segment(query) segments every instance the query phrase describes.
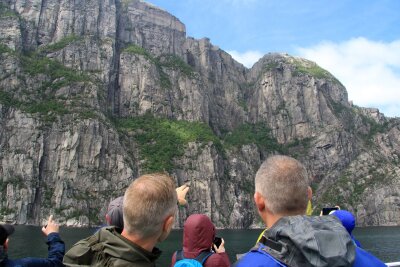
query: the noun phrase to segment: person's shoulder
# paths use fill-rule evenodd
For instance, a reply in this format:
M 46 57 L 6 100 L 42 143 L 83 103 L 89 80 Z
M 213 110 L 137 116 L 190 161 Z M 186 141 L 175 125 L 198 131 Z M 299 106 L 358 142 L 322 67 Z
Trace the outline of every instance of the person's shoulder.
M 229 258 L 226 252 L 222 253 L 213 253 L 206 261 L 204 265 L 206 267 L 213 266 L 228 267 L 231 265 L 230 262 Z
M 265 267 L 285 267 L 285 265 L 284 265 L 275 259 L 270 255 L 267 253 L 263 251 L 255 250 L 253 250 L 243 255 L 233 266 L 238 267 L 256 266 Z
M 64 256 L 63 263 L 67 266 L 73 266 L 73 264 L 80 263 L 78 264 L 86 265 L 90 264 L 95 253 L 95 252 L 90 248 L 100 242 L 100 231 L 98 232 L 97 232 L 90 236 L 86 238 L 80 240 L 71 247 Z
M 359 247 L 356 247 L 356 256 L 355 261 L 353 265 L 353 267 L 384 267 L 387 265 L 370 253 L 366 251 Z

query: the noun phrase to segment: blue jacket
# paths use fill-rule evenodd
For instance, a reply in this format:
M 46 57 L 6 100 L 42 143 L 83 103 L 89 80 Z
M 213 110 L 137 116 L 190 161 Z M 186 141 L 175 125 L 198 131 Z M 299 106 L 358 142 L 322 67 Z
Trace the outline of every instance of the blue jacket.
M 235 267 L 287 267 L 284 264 L 273 258 L 273 257 L 263 250 L 265 246 L 261 244 L 257 250 L 252 250 L 244 255 L 239 261 L 234 264 Z M 352 267 L 387 267 L 384 263 L 371 254 L 362 249 L 358 247 L 356 250 L 356 255 L 355 260 Z
M 6 257 L 0 262 L 0 266 L 9 267 L 51 267 L 64 266 L 62 263 L 63 257 L 65 253 L 65 244 L 61 239 L 58 233 L 51 233 L 47 236 L 48 252 L 48 258 L 37 258 L 31 257 L 13 260 L 9 259 Z
M 239 267 L 282 267 L 291 266 L 314 267 L 382 267 L 387 266 L 378 259 L 364 250 L 356 246 L 347 231 L 336 217 L 332 216 L 287 216 L 280 219 L 269 229 L 265 231 L 259 243 L 241 258 L 234 266 Z

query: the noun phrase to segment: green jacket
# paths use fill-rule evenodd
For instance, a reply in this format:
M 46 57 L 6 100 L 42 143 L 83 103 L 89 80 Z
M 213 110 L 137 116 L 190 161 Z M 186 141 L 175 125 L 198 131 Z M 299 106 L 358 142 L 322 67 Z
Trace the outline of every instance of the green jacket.
M 67 266 L 108 266 L 123 267 L 127 266 L 136 267 L 155 267 L 155 261 L 160 255 L 162 252 L 155 247 L 151 253 L 147 251 L 120 235 L 120 234 L 115 227 L 104 227 L 93 235 L 76 243 L 64 256 L 63 263 Z

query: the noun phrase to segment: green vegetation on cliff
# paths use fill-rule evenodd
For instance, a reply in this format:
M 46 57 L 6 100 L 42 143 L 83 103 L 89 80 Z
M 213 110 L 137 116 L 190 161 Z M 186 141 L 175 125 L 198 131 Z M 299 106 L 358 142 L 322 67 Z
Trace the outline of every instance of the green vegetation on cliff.
M 135 44 L 130 44 L 130 45 L 126 47 L 123 51 L 124 52 L 131 54 L 143 55 L 147 59 L 153 62 L 155 61 L 154 57 L 146 50 L 142 47 Z
M 46 122 L 53 122 L 59 117 L 68 114 L 76 113 L 82 118 L 93 117 L 94 112 L 89 109 L 77 99 L 82 96 L 76 96 L 76 101 L 74 101 L 74 97 L 70 96 L 66 98 L 62 95 L 57 95 L 57 90 L 66 86 L 73 86 L 74 84 L 92 82 L 90 76 L 84 72 L 74 70 L 65 66 L 60 62 L 46 57 L 38 53 L 21 54 L 14 52 L 2 44 L 0 47 L 0 54 L 13 52 L 10 56 L 15 58 L 19 61 L 23 71 L 17 76 L 20 84 L 24 85 L 14 89 L 8 88 L 9 89 L 0 88 L 0 103 L 8 107 L 15 107 L 27 113 L 38 114 L 40 119 Z M 76 38 L 66 38 L 70 41 Z M 28 80 L 30 85 L 27 85 Z
M 0 3 L 0 18 L 5 17 L 18 17 L 17 13 L 9 8 L 9 7 L 2 3 Z
M 145 57 L 149 61 L 156 66 L 159 74 L 159 80 L 161 88 L 168 89 L 166 88 L 171 88 L 172 84 L 168 75 L 164 69 L 171 69 L 179 72 L 187 77 L 191 78 L 195 78 L 195 73 L 192 67 L 188 64 L 182 59 L 176 55 L 170 54 L 163 55 L 156 57 L 154 56 L 142 47 L 135 44 L 131 44 L 124 48 L 123 52 L 131 54 L 141 55 Z
M 218 139 L 214 134 L 209 126 L 200 122 L 195 122 L 172 120 L 164 118 L 156 118 L 151 115 L 147 115 L 138 117 L 125 119 L 117 119 L 115 122 L 118 129 L 133 137 L 138 144 L 141 158 L 145 160 L 142 167 L 147 171 L 171 171 L 174 167 L 173 159 L 183 155 L 185 146 L 190 142 L 206 143 L 211 142 L 215 144 L 219 143 Z
M 62 49 L 66 47 L 72 43 L 82 40 L 84 38 L 74 35 L 70 35 L 63 38 L 59 41 L 55 43 L 51 44 L 48 45 L 40 49 L 40 51 L 46 53 L 50 53 L 61 50 Z
M 296 72 L 294 73 L 308 74 L 316 78 L 323 79 L 329 79 L 332 75 L 327 71 L 320 67 L 316 64 L 305 64 L 298 60 L 294 60 L 294 64 Z
M 0 91 L 0 103 L 8 107 L 15 107 L 20 109 L 25 112 L 30 113 L 38 113 L 41 115 L 41 119 L 48 122 L 54 121 L 57 117 L 57 116 L 61 116 L 69 113 L 68 109 L 64 107 L 64 106 L 61 102 L 54 99 L 46 99 L 39 101 L 23 102 L 18 100 L 13 97 L 8 93 L 4 91 Z
M 194 78 L 194 72 L 193 68 L 182 59 L 175 55 L 170 55 L 172 54 L 168 55 L 165 55 L 158 58 L 158 61 L 162 67 L 180 71 L 180 72 L 188 77 Z
M 46 75 L 48 78 L 44 81 L 43 85 L 51 87 L 54 91 L 66 85 L 78 82 L 85 82 L 90 80 L 89 76 L 82 72 L 80 72 L 64 66 L 63 64 L 57 61 L 41 56 L 37 54 L 32 54 L 21 58 L 23 67 L 26 72 L 32 76 L 36 76 L 42 74 Z
M 7 107 L 19 107 L 21 104 L 21 102 L 13 98 L 13 96 L 9 93 L 5 91 L 1 88 L 0 89 L 0 103 Z
M 252 124 L 246 123 L 241 125 L 236 128 L 231 132 L 225 135 L 224 139 L 224 146 L 228 148 L 235 147 L 239 147 L 245 145 L 252 144 L 256 144 L 261 150 L 276 151 L 282 151 L 282 147 L 273 136 L 271 130 L 264 123 L 260 123 Z
M 175 120 L 164 118 L 156 118 L 149 114 L 133 118 L 117 119 L 114 120 L 117 129 L 129 138 L 133 138 L 139 146 L 140 159 L 144 159 L 142 168 L 147 171 L 171 171 L 175 168 L 174 159 L 183 156 L 184 150 L 189 142 L 195 142 L 203 144 L 212 143 L 223 157 L 225 153 L 224 149 L 229 149 L 255 143 L 262 151 L 283 151 L 283 147 L 273 137 L 270 129 L 261 123 L 253 124 L 245 124 L 241 125 L 229 133 L 220 138 L 217 136 L 207 124 L 200 122 L 192 122 L 181 120 Z
M 330 73 L 326 70 L 317 65 L 315 62 L 303 60 L 297 58 L 293 58 L 291 61 L 295 68 L 294 75 L 298 75 L 302 74 L 309 75 L 318 79 L 325 79 L 340 85 L 342 86 L 339 80 L 338 80 Z
M 4 53 L 11 53 L 14 51 L 5 45 L 1 44 L 0 44 L 0 55 Z

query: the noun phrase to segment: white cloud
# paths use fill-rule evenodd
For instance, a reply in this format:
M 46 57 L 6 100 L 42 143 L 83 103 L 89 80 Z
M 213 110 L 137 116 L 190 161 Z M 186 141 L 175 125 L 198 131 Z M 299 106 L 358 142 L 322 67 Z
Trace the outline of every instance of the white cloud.
M 313 47 L 301 48 L 297 49 L 300 56 L 313 61 L 330 72 L 344 84 L 349 94 L 349 100 L 353 100 L 354 104 L 365 107 L 375 107 L 388 116 L 400 116 L 400 40 L 388 43 L 372 41 L 364 38 L 356 38 L 341 43 L 323 42 Z
M 262 56 L 263 58 L 264 54 L 258 51 L 247 51 L 243 53 L 240 53 L 236 51 L 227 51 L 235 60 L 241 63 L 248 68 L 251 68 L 255 62 L 256 63 Z

